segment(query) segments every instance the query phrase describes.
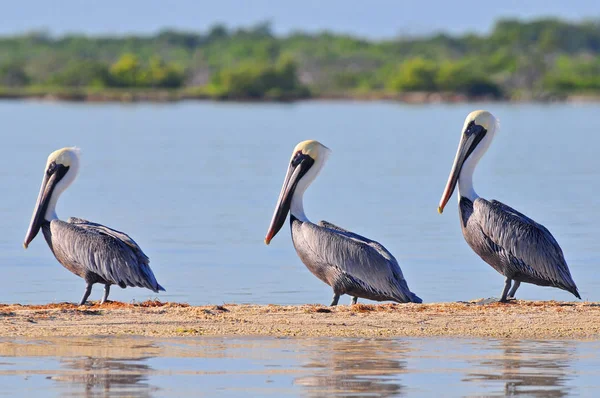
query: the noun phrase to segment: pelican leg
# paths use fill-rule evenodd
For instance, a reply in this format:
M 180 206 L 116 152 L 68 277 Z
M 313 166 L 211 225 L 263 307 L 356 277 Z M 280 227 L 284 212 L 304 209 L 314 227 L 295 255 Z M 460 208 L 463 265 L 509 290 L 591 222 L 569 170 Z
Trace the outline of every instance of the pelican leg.
M 500 302 L 506 302 L 508 301 L 507 298 L 508 293 L 511 287 L 512 281 L 508 276 L 505 281 L 505 287 L 504 287 L 502 295 L 499 301 Z
M 334 294 L 333 299 L 330 305 L 331 306 L 336 306 L 338 303 L 340 296 L 339 294 L 335 293 Z
M 357 303 L 358 297 L 356 296 L 355 295 L 352 299 L 352 305 L 358 304 Z
M 100 304 L 104 304 L 106 302 L 110 292 L 110 284 L 105 284 L 104 290 L 104 294 L 102 300 Z
M 519 287 L 521 282 L 516 280 L 512 288 L 508 294 L 508 299 L 515 299 L 515 295 L 517 290 Z
M 83 296 L 79 304 L 80 305 L 84 305 L 88 298 L 91 293 L 92 289 L 92 285 L 91 283 L 87 283 L 86 286 L 86 288 Z

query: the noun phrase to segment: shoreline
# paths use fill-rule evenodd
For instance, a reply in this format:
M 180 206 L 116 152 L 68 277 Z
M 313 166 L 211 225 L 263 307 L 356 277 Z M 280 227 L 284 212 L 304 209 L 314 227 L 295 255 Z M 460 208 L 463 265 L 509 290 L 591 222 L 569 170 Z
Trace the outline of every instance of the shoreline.
M 0 336 L 5 338 L 18 337 L 135 336 L 167 337 L 186 336 L 239 336 L 306 337 L 445 337 L 591 340 L 600 338 L 600 303 L 517 301 L 506 304 L 496 303 L 482 305 L 475 301 L 463 303 L 403 304 L 362 304 L 332 307 L 317 305 L 262 305 L 234 304 L 193 306 L 183 303 L 163 303 L 156 300 L 132 304 L 117 302 L 79 306 L 68 303 L 37 305 L 0 304 Z
M 486 96 L 469 96 L 462 94 L 439 92 L 415 92 L 398 94 L 381 92 L 361 93 L 330 93 L 318 94 L 307 97 L 292 97 L 228 98 L 217 98 L 208 94 L 184 90 L 117 90 L 95 91 L 72 89 L 58 89 L 4 90 L 0 89 L 0 101 L 8 101 L 29 100 L 45 102 L 119 103 L 172 103 L 187 101 L 233 102 L 250 103 L 286 103 L 306 101 L 353 101 L 364 102 L 385 101 L 409 104 L 461 103 L 480 102 L 515 103 L 595 103 L 600 102 L 600 93 L 594 93 L 548 94 L 536 97 L 526 96 L 519 98 L 497 98 Z

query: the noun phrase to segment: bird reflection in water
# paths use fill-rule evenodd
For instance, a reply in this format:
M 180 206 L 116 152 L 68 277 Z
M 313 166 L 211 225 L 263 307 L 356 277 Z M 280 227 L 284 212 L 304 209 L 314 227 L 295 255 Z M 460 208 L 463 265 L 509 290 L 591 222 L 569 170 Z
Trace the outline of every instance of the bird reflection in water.
M 58 382 L 69 384 L 62 386 L 69 390 L 60 396 L 67 396 L 92 398 L 109 396 L 114 397 L 151 397 L 156 389 L 148 384 L 148 376 L 152 369 L 145 362 L 148 358 L 122 359 L 83 357 L 62 359 L 63 369 L 69 370 L 63 374 L 49 378 Z M 77 372 L 69 372 L 72 370 Z
M 389 397 L 401 395 L 403 387 L 399 382 L 398 375 L 406 371 L 405 355 L 409 349 L 407 342 L 387 340 L 324 340 L 319 343 L 319 347 L 310 356 L 310 362 L 302 366 L 310 369 L 315 373 L 308 376 L 299 377 L 295 379 L 295 384 L 306 387 L 304 392 L 311 396 L 318 397 L 330 395 L 359 397 L 363 395 L 367 396 Z
M 502 382 L 504 386 L 503 395 L 508 396 L 551 397 L 562 397 L 570 394 L 569 387 L 565 385 L 569 378 L 570 363 L 576 356 L 576 347 L 574 343 L 566 341 L 554 342 L 513 341 L 507 340 L 494 345 L 491 353 L 483 352 L 477 356 L 485 358 L 472 368 L 475 369 L 487 369 L 487 371 L 470 372 L 464 381 L 480 383 L 490 383 Z M 499 355 L 495 354 L 497 349 L 501 350 Z

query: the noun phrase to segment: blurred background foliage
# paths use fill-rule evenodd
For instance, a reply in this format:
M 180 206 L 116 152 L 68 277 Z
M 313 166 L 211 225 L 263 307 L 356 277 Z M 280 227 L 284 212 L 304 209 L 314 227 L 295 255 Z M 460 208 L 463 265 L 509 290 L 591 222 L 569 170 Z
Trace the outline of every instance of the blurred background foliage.
M 449 92 L 475 96 L 503 97 L 538 96 L 550 93 L 600 92 L 600 21 L 590 21 L 575 23 L 550 18 L 526 22 L 508 19 L 498 21 L 488 35 L 469 34 L 458 36 L 439 34 L 423 37 L 404 37 L 381 41 L 370 41 L 346 35 L 325 32 L 318 34 L 294 33 L 284 37 L 275 37 L 268 22 L 247 28 L 233 29 L 218 25 L 203 33 L 163 31 L 153 36 L 94 37 L 75 35 L 56 37 L 40 32 L 0 38 L 0 88 L 21 89 L 33 88 L 112 89 L 178 89 L 218 98 L 270 98 L 277 99 L 369 93 Z

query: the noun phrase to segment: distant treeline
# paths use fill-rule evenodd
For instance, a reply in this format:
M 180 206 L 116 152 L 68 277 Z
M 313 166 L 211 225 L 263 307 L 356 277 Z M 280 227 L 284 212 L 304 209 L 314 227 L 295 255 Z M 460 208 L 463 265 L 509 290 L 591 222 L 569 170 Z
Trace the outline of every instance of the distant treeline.
M 274 36 L 268 23 L 242 29 L 232 30 L 219 25 L 204 33 L 165 31 L 153 36 L 94 37 L 72 35 L 55 38 L 42 32 L 0 38 L 0 89 L 17 91 L 21 89 L 83 89 L 87 90 L 128 89 L 176 89 L 212 97 L 241 99 L 268 98 L 280 99 L 335 95 L 390 94 L 417 92 L 441 92 L 490 97 L 536 97 L 552 94 L 600 92 L 600 21 L 573 23 L 553 19 L 535 21 L 499 20 L 488 35 L 469 34 L 458 36 L 440 34 L 424 37 L 405 37 L 381 41 L 372 41 L 345 35 L 329 33 L 312 34 L 296 33 L 283 37 Z

